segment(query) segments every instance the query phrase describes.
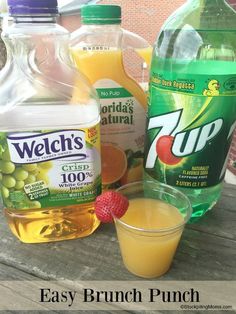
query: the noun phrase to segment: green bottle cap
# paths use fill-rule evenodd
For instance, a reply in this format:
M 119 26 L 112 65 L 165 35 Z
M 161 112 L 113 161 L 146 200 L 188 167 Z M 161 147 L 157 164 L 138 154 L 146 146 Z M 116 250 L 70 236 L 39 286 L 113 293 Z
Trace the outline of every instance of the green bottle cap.
M 120 24 L 121 22 L 121 7 L 116 5 L 85 5 L 81 10 L 82 23 L 85 24 Z

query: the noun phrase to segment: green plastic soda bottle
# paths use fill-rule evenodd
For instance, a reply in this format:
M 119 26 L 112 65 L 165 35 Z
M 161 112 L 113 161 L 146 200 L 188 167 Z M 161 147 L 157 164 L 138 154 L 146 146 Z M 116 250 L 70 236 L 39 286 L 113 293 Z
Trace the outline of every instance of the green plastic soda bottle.
M 236 13 L 224 0 L 189 0 L 169 18 L 162 28 L 154 48 L 151 69 L 145 159 L 145 173 L 147 178 L 155 179 L 178 188 L 189 197 L 193 207 L 193 214 L 192 219 L 202 216 L 215 205 L 220 196 L 231 142 L 236 123 Z

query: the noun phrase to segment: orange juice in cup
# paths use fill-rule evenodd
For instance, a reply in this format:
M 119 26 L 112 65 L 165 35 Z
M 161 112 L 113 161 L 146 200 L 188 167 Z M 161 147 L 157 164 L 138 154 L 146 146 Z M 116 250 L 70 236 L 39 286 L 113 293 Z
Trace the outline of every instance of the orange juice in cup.
M 119 219 L 114 217 L 122 258 L 127 269 L 135 275 L 146 278 L 153 278 L 158 277 L 167 272 L 170 267 L 179 242 L 185 225 L 191 215 L 192 210 L 189 201 L 185 195 L 173 188 L 160 183 L 155 183 L 151 182 L 138 182 L 121 187 L 118 191 L 124 195 L 129 199 L 129 207 L 125 215 Z

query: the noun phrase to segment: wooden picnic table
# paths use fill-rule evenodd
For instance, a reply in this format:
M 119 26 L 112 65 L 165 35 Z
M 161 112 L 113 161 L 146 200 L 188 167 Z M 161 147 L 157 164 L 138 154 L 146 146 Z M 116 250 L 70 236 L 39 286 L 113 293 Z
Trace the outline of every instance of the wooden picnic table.
M 0 280 L 59 280 L 86 281 L 93 280 L 110 281 L 119 280 L 123 281 L 132 280 L 143 280 L 129 273 L 124 267 L 121 258 L 115 231 L 114 225 L 110 224 L 102 224 L 94 234 L 86 238 L 45 244 L 23 244 L 11 234 L 1 210 L 0 231 Z M 220 280 L 224 281 L 236 280 L 236 186 L 225 184 L 221 199 L 217 205 L 200 220 L 194 224 L 189 224 L 185 230 L 171 269 L 161 280 Z

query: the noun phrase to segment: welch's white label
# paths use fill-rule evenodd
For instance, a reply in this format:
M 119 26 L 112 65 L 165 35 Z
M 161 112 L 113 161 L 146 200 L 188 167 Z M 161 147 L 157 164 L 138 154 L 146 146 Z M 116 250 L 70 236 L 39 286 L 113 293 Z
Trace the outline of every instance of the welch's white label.
M 82 159 L 86 157 L 86 151 L 85 132 L 80 130 L 62 130 L 46 133 L 21 133 L 9 134 L 7 137 L 7 141 L 12 162 L 17 164 L 36 163 L 50 160 L 59 159 L 70 157 L 78 157 Z

